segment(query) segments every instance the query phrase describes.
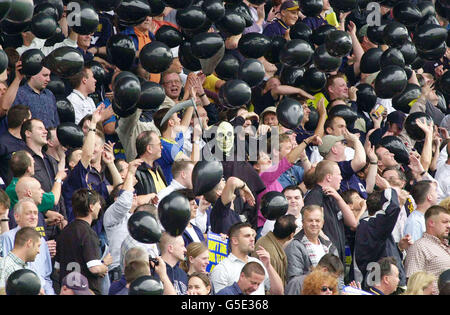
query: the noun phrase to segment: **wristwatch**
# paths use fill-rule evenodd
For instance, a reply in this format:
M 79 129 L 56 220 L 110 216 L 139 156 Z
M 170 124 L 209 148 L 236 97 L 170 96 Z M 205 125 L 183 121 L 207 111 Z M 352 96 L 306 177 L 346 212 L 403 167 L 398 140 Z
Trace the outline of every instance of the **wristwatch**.
M 56 180 L 55 178 L 55 182 L 63 184 L 61 183 L 63 182 L 61 178 L 57 178 Z

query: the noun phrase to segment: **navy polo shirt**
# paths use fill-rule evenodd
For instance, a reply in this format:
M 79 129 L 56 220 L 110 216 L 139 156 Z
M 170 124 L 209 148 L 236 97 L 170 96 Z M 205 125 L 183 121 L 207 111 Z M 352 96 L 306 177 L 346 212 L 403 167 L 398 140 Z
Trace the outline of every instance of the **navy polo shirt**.
M 351 166 L 351 161 L 341 161 L 343 162 L 338 162 L 341 172 L 343 178 L 341 182 L 340 189 L 342 193 L 346 191 L 352 189 L 356 190 L 362 198 L 367 199 L 368 195 L 364 185 L 361 181 L 356 175 Z
M 238 282 L 234 282 L 231 286 L 226 287 L 219 291 L 216 295 L 244 295 L 237 283 Z
M 265 35 L 269 37 L 279 36 L 283 37 L 286 32 L 289 28 L 283 21 L 279 19 L 275 19 L 275 20 L 266 26 L 263 31 L 263 35 Z
M 320 16 L 316 16 L 318 17 L 307 17 L 301 21 L 304 23 L 308 26 L 313 30 L 323 25 L 328 24 L 327 20 L 324 19 Z
M 39 94 L 34 91 L 28 84 L 23 84 L 25 85 L 20 86 L 17 92 L 16 97 L 12 105 L 13 106 L 21 104 L 25 105 L 29 107 L 33 118 L 37 118 L 43 121 L 44 124 L 47 129 L 50 127 L 56 127 L 60 124 L 59 117 L 57 112 L 56 101 L 55 97 L 51 91 L 47 89 L 42 90 Z

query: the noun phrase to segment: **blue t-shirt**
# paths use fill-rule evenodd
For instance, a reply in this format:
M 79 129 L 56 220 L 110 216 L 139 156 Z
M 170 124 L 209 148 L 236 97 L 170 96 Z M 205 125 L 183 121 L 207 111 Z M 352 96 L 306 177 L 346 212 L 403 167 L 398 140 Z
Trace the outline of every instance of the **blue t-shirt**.
M 343 178 L 341 182 L 340 187 L 341 192 L 344 192 L 351 189 L 357 190 L 362 199 L 367 199 L 368 195 L 364 185 L 360 179 L 356 175 L 351 166 L 351 161 L 344 161 L 338 162 L 341 172 L 342 178 Z
M 181 132 L 177 134 L 175 141 L 161 137 L 162 151 L 161 156 L 162 157 L 155 161 L 161 166 L 163 172 L 166 179 L 167 185 L 171 185 L 170 184 L 173 178 L 171 169 L 172 165 L 176 159 L 179 154 L 182 154 L 182 151 L 184 143 L 183 133 Z

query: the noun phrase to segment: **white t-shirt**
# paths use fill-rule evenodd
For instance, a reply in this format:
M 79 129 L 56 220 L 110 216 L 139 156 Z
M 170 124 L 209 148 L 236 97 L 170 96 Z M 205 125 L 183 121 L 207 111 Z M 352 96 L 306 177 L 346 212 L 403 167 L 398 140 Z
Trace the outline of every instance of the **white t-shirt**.
M 325 255 L 325 252 L 322 244 L 317 244 L 319 245 L 314 244 L 310 244 L 312 245 L 312 248 L 317 258 L 317 260 L 315 261 L 319 262 L 321 258 Z M 314 266 L 315 268 L 315 265 Z

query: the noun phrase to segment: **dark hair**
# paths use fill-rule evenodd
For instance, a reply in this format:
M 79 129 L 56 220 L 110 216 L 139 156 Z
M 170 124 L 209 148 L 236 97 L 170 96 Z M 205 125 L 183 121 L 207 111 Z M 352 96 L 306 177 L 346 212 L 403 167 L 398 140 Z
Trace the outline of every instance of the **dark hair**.
M 4 207 L 9 209 L 10 207 L 10 201 L 9 197 L 5 191 L 1 189 L 0 190 L 0 205 L 3 205 Z
M 380 267 L 380 279 L 381 279 L 385 276 L 390 275 L 392 272 L 392 265 L 398 266 L 397 265 L 397 261 L 394 257 L 390 256 L 388 257 L 384 257 L 379 260 L 378 263 Z
M 25 174 L 27 170 L 31 165 L 31 159 L 30 154 L 26 151 L 22 150 L 20 151 L 16 151 L 16 152 L 12 154 L 11 158 L 9 161 L 9 166 L 11 170 L 14 177 L 21 177 Z
M 443 207 L 438 205 L 434 205 L 427 209 L 424 215 L 425 219 L 425 223 L 430 217 L 438 215 L 441 213 L 444 213 L 450 215 L 450 209 L 446 208 Z
M 50 127 L 48 128 L 47 129 L 47 138 L 48 142 L 50 140 L 52 140 L 52 135 L 51 131 L 58 129 L 55 127 Z
M 169 108 L 165 108 L 158 110 L 153 116 L 154 124 L 160 131 L 162 133 L 167 130 L 168 126 L 168 123 L 170 119 L 166 120 L 166 121 L 162 126 L 161 124 L 162 120 L 166 114 L 169 110 Z
M 330 253 L 327 254 L 326 254 L 319 260 L 318 265 L 322 267 L 327 268 L 328 272 L 336 274 L 341 275 L 344 273 L 344 267 L 341 261 L 337 256 Z
M 366 204 L 367 204 L 367 209 L 370 216 L 374 215 L 376 212 L 382 209 L 382 205 L 381 201 L 380 201 L 383 196 L 383 192 L 385 191 L 375 191 L 368 195 L 368 196 Z
M 73 212 L 75 217 L 85 217 L 89 215 L 90 206 L 100 201 L 100 195 L 96 191 L 83 188 L 77 190 L 72 196 L 72 206 Z
M 22 125 L 21 128 L 20 134 L 23 141 L 26 142 L 26 131 L 30 131 L 30 133 L 32 129 L 32 125 L 33 121 L 38 121 L 42 122 L 42 120 L 35 118 L 30 118 L 32 119 L 25 120 Z
M 423 180 L 414 184 L 411 190 L 411 195 L 416 203 L 417 205 L 422 204 L 427 201 L 426 200 L 427 196 L 432 186 L 433 181 L 429 180 Z
M 200 279 L 204 283 L 205 287 L 210 287 L 210 290 L 212 287 L 211 282 L 209 278 L 206 274 L 199 272 L 193 272 L 188 278 L 188 283 L 191 278 L 196 277 Z
M 274 236 L 279 239 L 284 239 L 291 235 L 293 233 L 294 233 L 297 227 L 296 223 L 296 219 L 294 215 L 288 214 L 287 214 L 276 219 L 273 232 Z
M 23 124 L 24 120 L 28 119 L 31 113 L 29 107 L 25 105 L 19 104 L 20 105 L 12 106 L 8 111 L 7 118 L 8 128 L 12 129 L 17 128 Z
M 157 135 L 155 131 L 148 130 L 140 133 L 136 139 L 136 148 L 137 156 L 139 157 L 143 155 L 146 151 L 147 150 L 147 146 L 150 144 L 152 135 Z
M 241 271 L 247 278 L 250 277 L 251 277 L 252 273 L 255 273 L 261 275 L 265 275 L 265 271 L 263 267 L 260 264 L 260 263 L 253 261 L 254 262 L 249 262 L 245 264 Z
M 346 204 L 352 204 L 352 196 L 355 194 L 360 194 L 354 189 L 350 189 L 342 193 L 341 194 L 342 197 Z
M 303 193 L 301 189 L 296 185 L 288 185 L 290 186 L 286 186 L 282 191 L 282 195 L 283 194 L 287 191 L 292 190 L 296 190 L 300 191 L 302 197 L 303 197 Z
M 87 120 L 92 120 L 92 114 L 87 114 L 82 118 L 78 124 L 79 127 L 82 128 L 83 128 L 84 122 Z M 104 130 L 102 122 L 101 121 L 96 124 L 97 133 L 98 131 L 102 131 L 100 132 L 104 133 Z M 104 134 L 103 137 L 104 139 Z
M 190 201 L 195 200 L 195 195 L 192 189 L 180 189 L 182 190 L 177 190 L 177 192 L 178 192 L 184 196 Z
M 252 228 L 252 225 L 248 222 L 240 222 L 233 224 L 229 229 L 227 234 L 229 238 L 228 247 L 231 253 L 231 238 L 236 236 L 240 234 L 240 230 L 243 228 L 248 227 Z
M 394 171 L 396 171 L 397 175 L 398 175 L 400 180 L 407 182 L 407 178 L 405 173 L 401 171 L 399 167 L 397 166 L 388 166 L 390 167 L 386 167 L 382 172 L 382 177 L 385 173 L 385 172 L 393 170 Z
M 74 89 L 78 88 L 81 84 L 83 78 L 89 78 L 88 73 L 87 71 L 88 67 L 84 67 L 81 71 L 74 75 L 68 78 L 68 80 L 72 88 Z
M 325 122 L 324 124 L 324 128 L 325 134 L 329 134 L 327 132 L 327 128 L 333 128 L 331 127 L 333 123 L 338 117 L 343 119 L 343 117 L 338 115 L 333 115 L 335 116 L 328 117 Z
M 30 238 L 33 242 L 33 243 L 37 242 L 40 238 L 41 237 L 39 232 L 37 232 L 35 228 L 29 227 L 23 227 L 16 233 L 14 243 L 14 247 L 23 247 Z

